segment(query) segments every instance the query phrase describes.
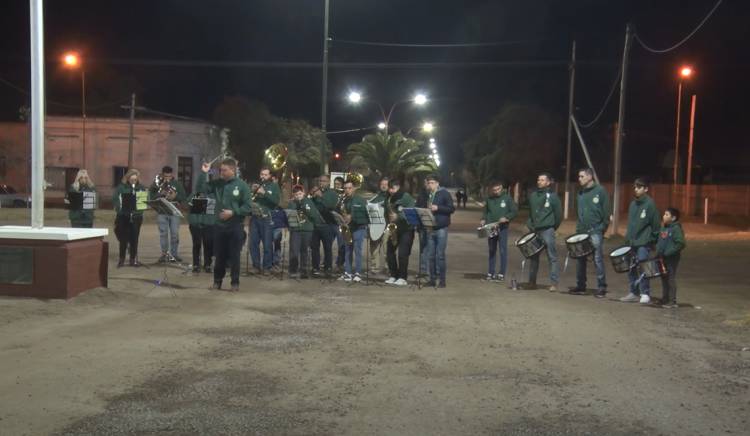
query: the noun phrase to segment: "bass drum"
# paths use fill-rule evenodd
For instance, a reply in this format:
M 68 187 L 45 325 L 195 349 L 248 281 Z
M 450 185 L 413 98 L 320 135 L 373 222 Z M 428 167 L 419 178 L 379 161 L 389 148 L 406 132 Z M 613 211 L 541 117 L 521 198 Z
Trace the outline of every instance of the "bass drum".
M 610 252 L 609 256 L 614 270 L 618 273 L 626 273 L 632 268 L 634 259 L 634 252 L 631 246 L 621 246 Z
M 566 244 L 570 257 L 574 259 L 586 257 L 595 251 L 590 235 L 585 233 L 581 233 L 579 234 L 575 234 L 567 238 L 566 239 Z
M 525 258 L 529 258 L 539 253 L 546 248 L 543 240 L 534 232 L 531 232 L 526 234 L 517 240 L 516 240 L 515 244 L 521 252 Z

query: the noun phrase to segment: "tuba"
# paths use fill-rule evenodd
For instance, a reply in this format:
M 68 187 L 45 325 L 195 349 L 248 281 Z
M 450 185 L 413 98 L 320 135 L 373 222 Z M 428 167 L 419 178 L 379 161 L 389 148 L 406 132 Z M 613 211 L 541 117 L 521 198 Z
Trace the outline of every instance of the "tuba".
M 267 148 L 264 152 L 264 156 L 263 158 L 264 162 L 273 172 L 277 172 L 283 168 L 287 164 L 288 151 L 287 147 L 281 143 L 276 143 Z

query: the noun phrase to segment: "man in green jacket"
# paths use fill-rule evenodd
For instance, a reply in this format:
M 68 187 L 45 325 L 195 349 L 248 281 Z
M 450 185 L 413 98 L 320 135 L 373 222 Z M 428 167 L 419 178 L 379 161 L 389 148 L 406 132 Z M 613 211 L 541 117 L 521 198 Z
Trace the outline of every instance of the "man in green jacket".
M 236 177 L 236 162 L 232 159 L 224 159 L 220 166 L 220 178 L 209 182 L 207 174 L 210 169 L 210 164 L 206 163 L 202 164 L 202 172 L 197 181 L 197 191 L 215 195 L 216 199 L 215 212 L 216 218 L 214 242 L 215 263 L 213 283 L 210 289 L 220 290 L 226 272 L 227 260 L 231 270 L 231 291 L 235 292 L 239 290 L 240 258 L 240 252 L 244 239 L 243 222 L 245 217 L 251 213 L 251 190 L 245 182 Z
M 656 242 L 660 226 L 660 216 L 654 202 L 648 194 L 649 182 L 646 178 L 637 178 L 634 183 L 634 199 L 630 204 L 628 214 L 628 224 L 625 237 L 625 244 L 630 246 L 634 250 L 638 263 L 649 259 L 652 245 Z M 629 283 L 629 294 L 619 300 L 625 302 L 632 302 L 639 301 L 644 304 L 650 303 L 651 286 L 647 277 L 640 278 L 636 268 L 632 268 L 628 273 Z
M 512 198 L 505 189 L 506 184 L 498 181 L 489 185 L 489 195 L 486 201 L 482 218 L 480 221 L 480 226 L 484 226 L 488 224 L 492 224 L 492 232 L 494 235 L 488 238 L 489 262 L 487 277 L 487 281 L 503 281 L 505 276 L 507 265 L 507 250 L 508 230 L 510 221 L 515 218 L 518 212 L 518 208 Z M 498 246 L 500 253 L 500 261 L 499 274 L 495 274 L 496 261 Z
M 369 222 L 369 217 L 367 211 L 366 201 L 361 197 L 356 194 L 356 189 L 351 181 L 344 182 L 344 198 L 340 212 L 348 226 L 351 233 L 352 240 L 351 243 L 344 241 L 345 247 L 345 262 L 344 267 L 345 271 L 340 279 L 349 282 L 361 282 L 362 264 L 362 250 L 367 231 L 367 226 Z
M 324 174 L 318 178 L 318 187 L 311 189 L 312 200 L 325 223 L 315 226 L 313 233 L 311 242 L 312 256 L 312 272 L 313 276 L 317 277 L 321 275 L 320 247 L 322 245 L 324 256 L 322 268 L 325 276 L 330 277 L 332 273 L 333 253 L 333 242 L 338 231 L 338 226 L 331 212 L 335 210 L 338 200 L 338 195 L 335 190 L 330 188 L 330 179 L 328 175 Z
M 304 186 L 300 185 L 295 185 L 292 189 L 293 198 L 288 204 L 286 210 L 287 215 L 291 214 L 295 214 L 298 221 L 304 221 L 294 228 L 290 225 L 289 274 L 290 278 L 297 278 L 308 279 L 308 253 L 310 249 L 310 242 L 314 230 L 317 226 L 325 224 L 315 205 L 311 199 L 305 196 Z M 290 218 L 290 222 L 294 219 Z
M 250 239 L 249 246 L 254 273 L 260 275 L 272 270 L 273 266 L 273 224 L 271 211 L 277 207 L 280 203 L 281 190 L 278 184 L 272 181 L 269 167 L 263 167 L 260 171 L 260 184 L 253 184 L 253 200 L 257 206 L 254 210 L 250 222 Z M 262 260 L 260 249 L 261 242 L 263 246 Z
M 170 262 L 183 262 L 178 253 L 180 216 L 176 216 L 158 213 L 157 217 L 157 221 L 160 238 L 161 255 L 158 261 L 161 263 Z M 186 199 L 186 193 L 184 188 L 180 182 L 175 179 L 172 167 L 168 166 L 163 166 L 158 185 L 156 179 L 149 189 L 149 199 L 152 200 L 162 197 L 175 204 L 183 203 Z
M 578 193 L 577 200 L 577 210 L 578 218 L 576 228 L 576 234 L 588 234 L 594 249 L 594 259 L 597 281 L 597 291 L 594 295 L 598 298 L 606 297 L 607 289 L 603 251 L 603 235 L 609 225 L 610 217 L 609 195 L 605 189 L 594 181 L 594 169 L 586 167 L 578 170 L 578 178 L 581 188 Z M 585 294 L 587 277 L 587 257 L 577 258 L 577 286 L 569 291 L 573 294 Z
M 562 222 L 562 209 L 559 197 L 551 188 L 553 181 L 550 173 L 542 172 L 537 176 L 537 190 L 529 194 L 529 219 L 527 223 L 528 228 L 538 236 L 545 244 L 549 264 L 551 284 L 549 290 L 554 292 L 558 290 L 559 276 L 559 267 L 555 243 L 555 232 Z M 536 289 L 536 282 L 541 251 L 531 258 L 529 282 L 528 288 Z
M 403 212 L 403 208 L 413 208 L 416 203 L 415 199 L 408 193 L 401 190 L 400 181 L 392 178 L 388 183 L 389 187 L 389 195 L 385 203 L 385 216 L 388 222 L 396 225 L 396 232 L 388 237 L 383 243 L 387 245 L 387 261 L 389 269 L 389 279 L 384 283 L 399 286 L 407 286 L 408 264 L 414 238 L 414 228 L 406 220 Z

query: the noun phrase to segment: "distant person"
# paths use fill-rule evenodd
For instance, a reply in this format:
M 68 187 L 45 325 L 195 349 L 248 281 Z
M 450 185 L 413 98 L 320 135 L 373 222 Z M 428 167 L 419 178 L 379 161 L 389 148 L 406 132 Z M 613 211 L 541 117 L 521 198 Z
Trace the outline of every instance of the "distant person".
M 543 172 L 537 176 L 537 190 L 529 194 L 529 218 L 527 224 L 528 228 L 538 236 L 546 244 L 546 251 L 549 263 L 550 277 L 551 284 L 548 290 L 553 292 L 558 290 L 559 278 L 559 266 L 556 249 L 555 232 L 562 222 L 562 209 L 559 197 L 551 188 L 553 181 L 552 177 L 549 173 Z M 530 258 L 529 289 L 535 289 L 541 254 L 540 252 Z
M 422 275 L 428 275 L 429 258 L 426 251 L 427 241 L 428 241 L 426 228 L 420 225 L 418 228 L 419 240 L 420 273 Z M 430 192 L 428 180 L 425 178 L 423 181 L 423 186 L 418 195 L 416 202 L 416 208 L 429 208 L 428 202 L 430 197 Z
M 312 253 L 312 274 L 316 277 L 320 277 L 322 273 L 326 277 L 330 277 L 332 273 L 333 254 L 332 249 L 334 239 L 338 230 L 338 225 L 334 217 L 331 213 L 336 208 L 338 199 L 337 192 L 330 188 L 330 179 L 328 175 L 323 174 L 318 179 L 318 186 L 311 189 L 310 192 L 313 202 L 324 221 L 323 223 L 316 225 L 312 235 L 311 243 Z M 323 249 L 323 260 L 321 266 L 320 249 L 321 244 Z
M 465 188 L 461 188 L 461 198 L 462 206 L 465 210 L 466 208 L 468 197 L 468 192 L 466 188 L 464 187 Z
M 679 221 L 680 213 L 678 209 L 669 207 L 665 211 L 662 217 L 662 226 L 660 230 L 656 247 L 657 255 L 662 257 L 667 273 L 661 276 L 662 286 L 663 291 L 662 296 L 662 307 L 667 308 L 678 308 L 677 303 L 676 294 L 677 290 L 676 283 L 676 274 L 682 251 L 686 246 L 684 233 L 681 225 Z
M 485 204 L 483 216 L 480 222 L 480 226 L 484 226 L 488 224 L 495 224 L 491 230 L 495 235 L 488 238 L 488 243 L 489 257 L 487 279 L 489 281 L 503 281 L 504 279 L 507 267 L 507 250 L 508 230 L 510 221 L 515 218 L 518 212 L 518 208 L 512 198 L 504 188 L 507 184 L 500 182 L 494 182 L 490 184 L 490 193 Z M 496 275 L 497 253 L 499 246 L 500 258 L 499 273 Z
M 305 194 L 304 186 L 298 184 L 292 187 L 292 198 L 287 206 L 287 210 L 295 211 L 299 224 L 296 228 L 290 228 L 289 259 L 289 277 L 295 279 L 305 279 L 309 278 L 308 263 L 310 248 L 310 243 L 315 227 L 325 223 L 312 199 L 308 198 Z
M 634 251 L 638 262 L 649 260 L 651 248 L 656 241 L 660 227 L 660 216 L 653 200 L 648 194 L 650 184 L 646 178 L 637 178 L 634 183 L 634 193 L 635 197 L 630 204 L 628 214 L 628 223 L 625 238 L 625 244 L 631 247 Z M 637 268 L 633 268 L 628 272 L 629 284 L 629 294 L 619 300 L 623 302 L 633 302 L 638 301 L 643 304 L 649 304 L 651 291 L 649 279 L 645 277 L 639 278 Z
M 72 228 L 92 228 L 94 220 L 94 211 L 96 207 L 96 193 L 94 184 L 85 168 L 78 171 L 74 181 L 69 188 L 68 194 L 81 194 L 80 199 L 71 203 L 67 197 L 66 202 L 70 203 L 70 209 L 68 215 Z
M 205 272 L 209 273 L 212 272 L 214 230 L 216 219 L 216 215 L 207 211 L 204 213 L 189 213 L 188 217 L 189 229 L 192 240 L 192 272 L 200 272 L 202 264 Z M 191 207 L 195 199 L 206 199 L 208 203 L 213 203 L 215 207 L 215 194 L 211 193 L 207 194 L 196 189 L 196 192 L 188 198 L 188 203 Z M 201 253 L 204 255 L 201 263 Z
M 433 213 L 435 221 L 435 226 L 431 229 L 426 230 L 428 242 L 426 248 L 429 261 L 428 269 L 429 273 L 429 281 L 427 286 L 442 288 L 446 287 L 447 264 L 445 252 L 447 247 L 448 229 L 451 223 L 451 216 L 455 211 L 452 198 L 449 192 L 444 188 L 440 187 L 439 180 L 435 175 L 427 177 L 429 190 L 428 207 Z
M 249 245 L 254 275 L 264 275 L 274 270 L 273 261 L 273 221 L 271 212 L 279 206 L 281 198 L 281 190 L 278 184 L 272 181 L 269 167 L 262 167 L 259 174 L 260 182 L 252 185 L 252 200 L 255 204 L 249 230 L 250 238 Z
M 135 169 L 129 169 L 123 177 L 113 193 L 112 201 L 116 215 L 114 231 L 119 243 L 119 258 L 117 268 L 124 266 L 126 250 L 129 252 L 129 265 L 136 267 L 141 265 L 138 260 L 138 245 L 140 230 L 143 219 L 143 211 L 147 209 L 148 191 L 140 182 L 140 172 Z
M 158 261 L 159 263 L 172 262 L 183 262 L 178 253 L 180 217 L 173 215 L 158 213 L 157 218 L 158 229 L 160 238 L 161 255 Z M 186 193 L 184 188 L 180 182 L 175 179 L 172 167 L 168 166 L 164 166 L 158 178 L 154 181 L 149 189 L 149 198 L 152 200 L 163 197 L 170 202 L 177 204 L 184 202 L 186 199 Z

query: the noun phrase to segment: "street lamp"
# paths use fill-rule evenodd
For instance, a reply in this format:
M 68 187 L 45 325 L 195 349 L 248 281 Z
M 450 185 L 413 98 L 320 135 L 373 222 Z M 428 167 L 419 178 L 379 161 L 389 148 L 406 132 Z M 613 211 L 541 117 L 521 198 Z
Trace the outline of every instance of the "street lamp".
M 430 138 L 429 141 L 431 143 L 435 143 L 435 138 Z
M 431 142 L 429 145 L 430 149 L 435 150 L 437 146 L 436 145 L 434 142 Z
M 679 150 L 680 125 L 681 105 L 682 85 L 684 80 L 689 79 L 693 73 L 692 67 L 688 66 L 682 66 L 679 71 L 678 96 L 677 102 L 676 123 L 675 146 L 673 169 L 673 197 L 676 197 L 678 178 Z
M 81 92 L 82 110 L 81 108 L 82 116 L 82 168 L 86 168 L 86 115 L 85 70 L 83 67 L 80 56 L 75 52 L 67 52 L 63 54 L 62 60 L 65 68 L 73 69 L 80 68 L 81 76 Z
M 380 110 L 383 121 L 378 124 L 378 128 L 387 134 L 390 121 L 390 119 L 396 107 L 404 103 L 411 102 L 419 106 L 425 106 L 428 102 L 428 97 L 423 93 L 417 93 L 412 98 L 395 102 L 387 113 L 384 108 L 379 102 L 373 101 L 372 102 L 377 105 Z M 351 104 L 359 104 L 364 98 L 361 92 L 357 91 L 350 91 L 347 98 Z
M 385 130 L 387 126 L 386 123 L 382 122 L 379 122 L 381 123 L 377 123 L 379 124 L 377 125 L 380 130 Z
M 424 105 L 428 102 L 426 95 L 425 95 L 421 93 L 417 93 L 413 99 L 414 103 L 420 106 Z
M 362 96 L 360 92 L 355 91 L 351 91 L 348 96 L 349 101 L 352 103 L 356 104 L 360 102 L 362 98 Z
M 429 122 L 425 122 L 422 127 L 423 132 L 428 133 L 432 132 L 434 130 L 434 126 L 433 123 Z

